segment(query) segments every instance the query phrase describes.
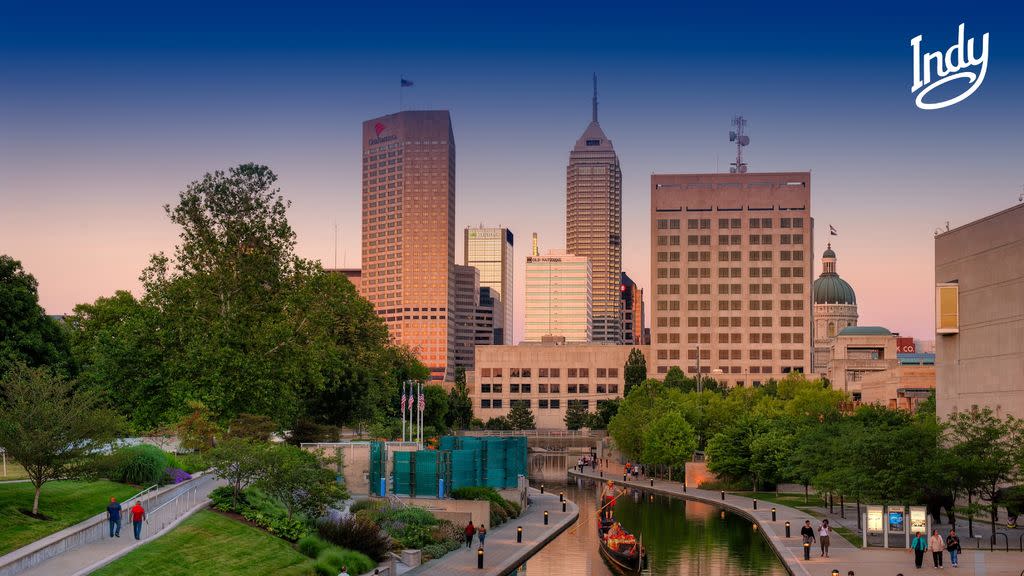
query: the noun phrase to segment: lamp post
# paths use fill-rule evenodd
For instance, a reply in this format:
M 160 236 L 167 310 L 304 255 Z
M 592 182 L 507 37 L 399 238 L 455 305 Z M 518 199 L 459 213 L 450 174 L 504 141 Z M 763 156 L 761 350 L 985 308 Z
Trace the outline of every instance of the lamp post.
M 810 560 L 810 543 L 805 541 L 803 545 L 804 549 L 804 560 Z
M 791 526 L 789 521 L 785 521 L 785 537 L 789 539 L 791 532 Z
M 484 550 L 482 546 L 478 548 L 477 555 L 477 569 L 483 569 L 484 561 Z
M 522 543 L 522 538 L 523 530 L 522 526 L 518 526 L 517 529 L 517 543 Z M 788 522 L 787 524 L 787 530 L 788 528 Z
M 547 510 L 545 510 L 544 513 L 544 521 L 543 519 L 544 525 L 548 525 L 549 521 L 549 514 Z
M 776 521 L 776 509 L 777 508 L 773 507 L 771 509 L 772 520 L 773 522 Z

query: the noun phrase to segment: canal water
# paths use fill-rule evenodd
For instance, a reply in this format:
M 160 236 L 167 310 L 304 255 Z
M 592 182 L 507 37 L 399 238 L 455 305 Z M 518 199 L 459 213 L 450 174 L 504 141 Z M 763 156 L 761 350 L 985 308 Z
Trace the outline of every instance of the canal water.
M 615 509 L 616 519 L 628 530 L 642 538 L 649 555 L 649 574 L 657 576 L 785 576 L 787 572 L 766 540 L 754 530 L 751 522 L 742 517 L 710 505 L 632 491 L 619 497 Z M 609 576 L 613 574 L 599 555 L 596 530 L 597 506 L 601 488 L 597 482 L 586 480 L 570 480 L 568 485 L 546 485 L 546 490 L 567 492 L 565 496 L 579 505 L 581 517 L 575 527 L 565 531 L 519 568 L 518 575 Z

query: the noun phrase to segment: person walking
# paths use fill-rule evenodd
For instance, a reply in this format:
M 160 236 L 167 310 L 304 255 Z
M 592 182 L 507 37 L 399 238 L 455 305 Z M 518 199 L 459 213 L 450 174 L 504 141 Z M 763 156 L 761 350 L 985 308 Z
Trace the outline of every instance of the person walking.
M 142 523 L 147 520 L 146 512 L 140 501 L 137 501 L 134 506 L 130 510 L 130 514 L 133 525 L 134 536 L 136 540 L 141 540 Z
M 827 519 L 823 520 L 819 530 L 819 541 L 821 549 L 821 557 L 829 557 L 830 536 L 832 530 Z
M 477 534 L 479 541 L 480 547 L 483 548 L 485 544 L 485 539 L 487 531 L 482 523 L 477 530 Z
M 932 551 L 933 565 L 936 568 L 943 569 L 943 552 L 946 547 L 944 538 L 939 533 L 937 529 L 933 529 L 932 535 L 929 540 L 929 547 Z
M 111 497 L 110 503 L 107 507 L 110 535 L 111 538 L 120 537 L 121 521 L 121 504 L 117 502 L 117 498 Z
M 803 543 L 808 545 L 814 543 L 815 539 L 815 533 L 810 520 L 805 521 L 805 525 L 801 528 L 800 533 L 801 534 Z
M 337 575 L 340 576 L 350 576 L 347 570 L 347 566 L 342 565 L 341 572 Z
M 467 548 L 471 547 L 473 538 L 476 532 L 475 526 L 473 524 L 471 519 L 464 529 L 466 546 Z
M 918 569 L 922 568 L 924 553 L 927 549 L 927 541 L 920 532 L 916 532 L 916 535 L 911 544 L 911 547 L 914 552 L 915 558 L 915 567 Z
M 958 537 L 956 534 L 955 529 L 951 529 L 946 539 L 946 548 L 949 553 L 952 567 L 958 567 L 958 557 L 961 551 L 960 542 Z

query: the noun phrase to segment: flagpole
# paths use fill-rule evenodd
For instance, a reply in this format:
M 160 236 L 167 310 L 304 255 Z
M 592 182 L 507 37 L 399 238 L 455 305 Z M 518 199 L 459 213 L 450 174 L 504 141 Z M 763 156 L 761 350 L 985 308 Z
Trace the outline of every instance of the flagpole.
M 402 383 L 402 390 L 400 412 L 402 423 L 402 442 L 404 442 L 406 433 L 405 428 L 405 409 L 406 387 L 406 383 L 404 380 Z

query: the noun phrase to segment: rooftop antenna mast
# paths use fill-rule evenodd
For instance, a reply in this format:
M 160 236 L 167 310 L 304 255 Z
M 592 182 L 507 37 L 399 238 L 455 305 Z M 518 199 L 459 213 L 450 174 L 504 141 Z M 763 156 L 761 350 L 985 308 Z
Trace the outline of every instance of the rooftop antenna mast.
M 598 120 L 598 110 L 597 87 L 597 77 L 596 72 L 593 75 L 593 87 L 592 110 L 592 122 L 597 124 Z
M 743 161 L 742 154 L 743 148 L 749 145 L 750 141 L 749 136 L 745 134 L 745 130 L 747 122 L 745 118 L 741 115 L 735 115 L 732 120 L 733 130 L 729 132 L 729 141 L 736 143 L 737 152 L 736 155 L 736 161 L 730 165 L 730 173 L 738 173 L 743 174 L 747 172 L 747 164 Z

